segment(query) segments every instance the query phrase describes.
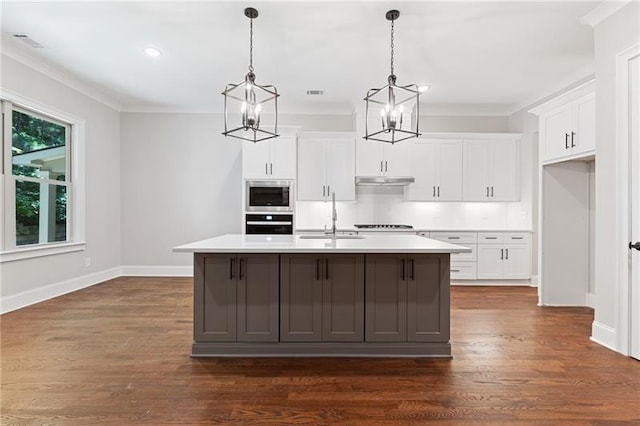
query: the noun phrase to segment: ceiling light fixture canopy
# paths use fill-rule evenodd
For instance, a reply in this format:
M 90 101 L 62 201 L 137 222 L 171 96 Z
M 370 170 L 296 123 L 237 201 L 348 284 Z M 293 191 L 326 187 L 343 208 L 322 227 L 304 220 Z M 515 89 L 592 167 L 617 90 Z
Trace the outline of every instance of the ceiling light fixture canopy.
M 391 66 L 387 85 L 378 89 L 370 89 L 364 99 L 366 104 L 365 133 L 364 139 L 385 142 L 393 144 L 400 141 L 420 136 L 418 127 L 419 117 L 419 98 L 420 92 L 416 84 L 401 86 L 396 85 L 397 78 L 394 72 L 394 25 L 400 14 L 398 10 L 389 10 L 384 17 L 391 22 Z M 409 115 L 409 119 L 405 121 L 405 115 Z M 380 106 L 379 113 L 377 114 L 377 106 Z M 376 120 L 379 124 L 375 124 Z
M 244 10 L 245 16 L 250 19 L 250 31 L 249 62 L 248 71 L 243 82 L 236 84 L 227 84 L 222 94 L 224 98 L 224 130 L 223 135 L 253 142 L 257 142 L 278 137 L 277 130 L 277 99 L 279 95 L 275 86 L 269 85 L 258 85 L 255 81 L 253 62 L 253 20 L 258 17 L 258 10 L 249 7 Z M 268 117 L 273 117 L 273 124 L 265 124 L 265 112 L 269 113 Z M 273 130 L 266 130 L 265 127 Z

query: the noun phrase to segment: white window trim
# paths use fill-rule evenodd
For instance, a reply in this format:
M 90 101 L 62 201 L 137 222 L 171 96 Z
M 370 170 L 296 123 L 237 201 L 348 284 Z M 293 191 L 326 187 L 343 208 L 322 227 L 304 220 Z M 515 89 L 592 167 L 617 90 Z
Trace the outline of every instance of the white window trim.
M 71 209 L 68 214 L 71 225 L 68 229 L 69 241 L 21 247 L 8 246 L 8 238 L 14 234 L 16 230 L 8 229 L 14 225 L 11 215 L 15 216 L 15 201 L 7 205 L 2 210 L 2 216 L 0 223 L 0 263 L 85 250 L 86 246 L 86 198 L 85 137 L 86 125 L 83 119 L 40 102 L 5 89 L 0 88 L 0 99 L 15 105 L 18 109 L 23 108 L 48 117 L 65 122 L 71 125 L 71 133 L 70 138 L 72 142 L 71 157 L 69 163 L 72 181 L 71 190 Z M 4 141 L 9 141 L 8 146 L 3 146 L 2 151 L 5 158 L 3 170 L 0 181 L 0 199 L 5 206 L 6 184 L 14 180 L 5 177 L 5 173 L 12 173 L 10 165 L 11 129 L 4 128 Z

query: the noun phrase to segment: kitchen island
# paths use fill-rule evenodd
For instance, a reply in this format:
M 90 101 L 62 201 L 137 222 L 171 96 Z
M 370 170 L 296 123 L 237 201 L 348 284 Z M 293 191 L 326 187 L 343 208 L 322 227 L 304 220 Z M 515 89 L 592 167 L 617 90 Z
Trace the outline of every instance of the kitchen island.
M 450 332 L 449 259 L 450 253 L 469 252 L 467 248 L 418 236 L 399 235 L 344 236 L 335 239 L 318 236 L 229 234 L 176 247 L 173 251 L 194 253 L 194 339 L 191 356 L 308 356 L 451 357 Z

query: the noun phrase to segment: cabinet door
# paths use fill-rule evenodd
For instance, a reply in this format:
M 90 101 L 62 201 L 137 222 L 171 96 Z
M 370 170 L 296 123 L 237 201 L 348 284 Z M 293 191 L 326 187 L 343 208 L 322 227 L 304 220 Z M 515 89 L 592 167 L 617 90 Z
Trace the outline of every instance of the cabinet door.
M 336 200 L 341 201 L 355 201 L 355 147 L 353 139 L 341 139 L 339 140 L 327 140 L 325 153 L 326 167 L 327 197 L 331 197 L 330 192 L 336 192 Z
M 561 157 L 570 154 L 570 139 L 572 119 L 572 108 L 570 104 L 552 112 L 544 118 L 544 137 L 545 139 L 543 160 L 549 160 Z
M 323 286 L 322 331 L 322 340 L 326 342 L 362 342 L 364 329 L 364 254 L 334 254 L 324 256 Z
M 384 170 L 382 158 L 382 143 L 358 138 L 356 142 L 356 175 L 361 176 L 380 176 Z
M 238 256 L 237 325 L 238 325 L 237 338 L 238 342 L 277 342 L 279 334 L 278 296 L 279 290 L 279 258 L 277 254 L 250 254 Z
M 450 301 L 449 288 L 449 254 L 413 254 L 409 256 L 407 270 L 408 279 L 407 296 L 407 342 L 448 342 L 450 333 L 449 320 Z
M 367 328 L 365 334 L 366 342 L 406 342 L 407 338 L 407 275 L 406 266 L 407 260 L 404 255 L 380 254 L 367 255 L 366 266 L 366 320 Z
M 505 258 L 503 268 L 503 278 L 508 279 L 529 279 L 531 276 L 531 254 L 529 245 L 509 245 L 505 247 Z
M 463 200 L 468 201 L 490 201 L 490 183 L 488 182 L 490 153 L 491 147 L 486 141 L 478 140 L 465 140 L 463 143 Z
M 477 279 L 499 279 L 503 277 L 504 254 L 504 247 L 501 245 L 488 245 L 478 244 L 477 267 Z
M 574 104 L 574 121 L 573 132 L 576 132 L 573 136 L 573 153 L 579 153 L 589 151 L 595 149 L 595 97 L 592 95 L 578 101 Z
M 490 200 L 495 201 L 517 201 L 519 198 L 519 155 L 518 142 L 513 140 L 497 140 L 491 142 L 492 146 L 492 157 L 493 161 L 491 165 L 490 171 L 492 175 L 490 181 Z
M 383 143 L 383 174 L 390 176 L 410 176 L 411 170 L 410 155 L 411 142 L 407 141 L 394 144 Z
M 276 179 L 296 179 L 297 156 L 296 143 L 296 136 L 280 136 L 280 137 L 270 140 L 270 158 L 269 177 Z
M 444 141 L 439 144 L 438 167 L 438 173 L 439 175 L 436 193 L 438 201 L 458 201 L 462 200 L 462 141 Z
M 312 139 L 301 139 L 298 144 L 299 148 L 299 155 L 297 187 L 297 199 L 303 201 L 321 201 L 326 199 L 327 194 L 325 170 L 325 142 Z
M 237 260 L 234 254 L 195 254 L 194 291 L 194 339 L 198 342 L 236 342 L 236 292 Z
M 438 173 L 439 151 L 439 143 L 436 141 L 419 141 L 411 144 L 410 175 L 415 177 L 415 182 L 407 187 L 408 195 L 408 199 L 412 201 L 430 201 L 437 200 Z
M 264 141 L 255 143 L 247 141 L 242 141 L 242 162 L 243 166 L 242 173 L 244 179 L 264 179 L 269 177 L 270 163 L 270 141 Z
M 312 254 L 288 255 L 283 254 L 280 258 L 281 285 L 280 292 L 280 340 L 284 342 L 322 342 L 322 286 L 321 269 L 323 262 L 321 256 Z

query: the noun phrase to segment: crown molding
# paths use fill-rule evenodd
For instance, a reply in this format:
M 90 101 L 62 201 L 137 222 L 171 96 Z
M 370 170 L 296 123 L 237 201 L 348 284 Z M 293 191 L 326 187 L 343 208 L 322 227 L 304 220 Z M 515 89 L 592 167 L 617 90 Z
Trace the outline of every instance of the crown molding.
M 580 22 L 584 25 L 588 25 L 592 27 L 595 27 L 612 15 L 625 6 L 631 2 L 631 0 L 623 0 L 619 1 L 605 1 L 601 3 L 584 16 L 582 17 Z
M 33 69 L 58 82 L 63 84 L 68 87 L 79 92 L 84 95 L 117 111 L 122 111 L 122 104 L 113 98 L 105 94 L 94 86 L 82 81 L 76 76 L 58 67 L 26 53 L 12 46 L 8 43 L 2 43 L 2 54 L 28 67 Z
M 506 114 L 510 116 L 522 110 L 528 111 L 533 108 L 544 103 L 560 94 L 567 92 L 590 81 L 594 80 L 595 76 L 595 69 L 594 64 L 590 64 L 590 65 L 572 74 L 558 83 L 546 89 L 531 96 L 524 102 L 520 103 L 513 109 Z

